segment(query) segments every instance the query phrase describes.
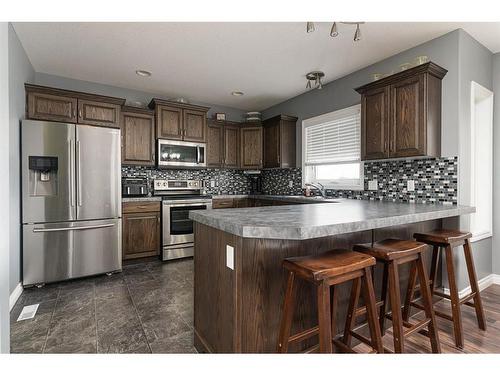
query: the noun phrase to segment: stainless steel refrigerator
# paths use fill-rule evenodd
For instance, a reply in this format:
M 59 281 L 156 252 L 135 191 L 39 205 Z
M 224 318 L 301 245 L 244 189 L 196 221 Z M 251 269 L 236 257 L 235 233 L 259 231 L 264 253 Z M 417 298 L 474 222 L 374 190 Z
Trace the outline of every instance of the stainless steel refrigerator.
M 64 123 L 24 120 L 21 127 L 22 208 L 23 258 L 23 285 L 26 286 L 121 270 L 121 162 L 120 131 L 116 129 Z

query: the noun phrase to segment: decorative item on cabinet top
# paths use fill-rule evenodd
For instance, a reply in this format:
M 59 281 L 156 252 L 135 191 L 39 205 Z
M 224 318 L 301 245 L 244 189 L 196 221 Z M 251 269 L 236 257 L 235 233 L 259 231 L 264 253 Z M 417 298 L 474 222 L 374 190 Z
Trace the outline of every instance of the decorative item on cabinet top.
M 107 127 L 120 128 L 120 109 L 125 103 L 125 99 L 75 91 L 30 84 L 25 83 L 26 99 L 26 118 L 29 119 L 82 124 Z

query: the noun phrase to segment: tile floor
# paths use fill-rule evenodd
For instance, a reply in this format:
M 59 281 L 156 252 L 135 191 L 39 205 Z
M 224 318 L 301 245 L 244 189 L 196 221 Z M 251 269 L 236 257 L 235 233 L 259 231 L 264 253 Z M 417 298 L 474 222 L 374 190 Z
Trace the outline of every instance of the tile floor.
M 196 353 L 193 344 L 193 259 L 188 259 L 164 263 L 157 261 L 124 266 L 123 272 L 110 276 L 106 275 L 47 285 L 39 289 L 35 287 L 25 290 L 11 312 L 11 353 Z M 16 322 L 23 306 L 40 303 L 38 311 L 34 319 Z

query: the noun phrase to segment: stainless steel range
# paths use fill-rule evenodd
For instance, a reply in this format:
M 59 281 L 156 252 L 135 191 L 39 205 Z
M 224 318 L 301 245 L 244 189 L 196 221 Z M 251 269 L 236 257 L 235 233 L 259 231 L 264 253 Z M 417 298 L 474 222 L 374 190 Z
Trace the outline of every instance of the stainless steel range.
M 203 195 L 203 186 L 202 181 L 196 180 L 154 180 L 153 189 L 155 195 L 162 195 L 162 260 L 168 260 L 193 256 L 194 252 L 194 243 L 193 222 L 189 217 L 189 211 L 196 210 L 212 209 L 212 201 L 211 196 Z

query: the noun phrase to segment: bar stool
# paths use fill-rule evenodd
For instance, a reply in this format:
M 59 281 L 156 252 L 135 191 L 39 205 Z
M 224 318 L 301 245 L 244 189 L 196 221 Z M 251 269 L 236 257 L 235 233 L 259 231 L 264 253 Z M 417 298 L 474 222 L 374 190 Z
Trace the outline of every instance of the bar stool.
M 457 347 L 463 348 L 464 342 L 461 314 L 461 305 L 464 304 L 475 308 L 478 325 L 481 330 L 486 330 L 485 316 L 483 308 L 469 239 L 473 236 L 470 232 L 463 232 L 456 230 L 442 229 L 426 233 L 415 233 L 414 237 L 416 240 L 427 244 L 433 246 L 431 270 L 431 275 L 429 283 L 431 287 L 431 293 L 447 299 L 451 301 L 452 316 L 441 311 L 435 310 L 435 314 L 440 317 L 444 318 L 453 322 L 454 330 L 455 343 Z M 453 261 L 453 249 L 459 246 L 463 246 L 471 290 L 472 292 L 466 296 L 459 298 L 458 290 L 456 285 L 455 272 Z M 450 295 L 435 290 L 435 282 L 439 263 L 440 251 L 444 247 Z M 414 292 L 421 287 L 416 285 L 415 269 L 411 269 L 410 276 L 404 310 L 404 319 L 407 320 L 409 316 L 411 307 L 422 308 L 420 304 L 413 299 Z M 473 303 L 469 301 L 473 298 Z
M 382 303 L 379 314 L 380 333 L 385 334 L 385 319 L 390 318 L 393 323 L 393 331 L 394 349 L 396 353 L 404 353 L 404 338 L 416 332 L 420 332 L 426 325 L 429 332 L 423 331 L 429 337 L 433 354 L 441 352 L 435 317 L 433 310 L 432 299 L 430 291 L 428 278 L 423 261 L 422 253 L 427 248 L 424 243 L 409 240 L 388 239 L 370 244 L 354 245 L 353 250 L 375 257 L 377 261 L 383 263 L 384 268 L 381 298 Z M 402 316 L 399 280 L 399 266 L 411 262 L 413 270 L 414 266 L 423 286 L 422 290 L 423 308 L 425 312 L 425 319 L 413 324 L 403 320 Z M 387 289 L 389 289 L 389 300 L 391 308 L 391 314 L 386 314 L 386 301 Z M 345 328 L 344 335 L 344 341 L 349 339 L 354 330 Z M 404 331 L 403 326 L 408 329 Z
M 319 348 L 320 353 L 329 353 L 333 352 L 332 341 L 332 330 L 335 330 L 338 292 L 335 291 L 335 286 L 353 279 L 357 286 L 361 280 L 363 285 L 364 297 L 366 302 L 372 349 L 377 352 L 383 351 L 380 329 L 377 322 L 375 299 L 371 273 L 371 267 L 376 263 L 374 258 L 364 254 L 342 249 L 329 251 L 319 255 L 290 258 L 283 260 L 283 267 L 288 270 L 288 278 L 280 326 L 277 351 L 282 354 L 288 352 L 288 344 L 297 343 L 315 336 L 319 334 L 319 344 L 305 351 L 306 354 Z M 318 326 L 290 336 L 294 310 L 297 283 L 295 279 L 297 277 L 316 286 L 318 313 Z

